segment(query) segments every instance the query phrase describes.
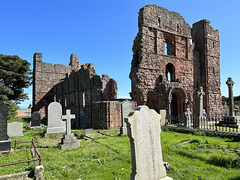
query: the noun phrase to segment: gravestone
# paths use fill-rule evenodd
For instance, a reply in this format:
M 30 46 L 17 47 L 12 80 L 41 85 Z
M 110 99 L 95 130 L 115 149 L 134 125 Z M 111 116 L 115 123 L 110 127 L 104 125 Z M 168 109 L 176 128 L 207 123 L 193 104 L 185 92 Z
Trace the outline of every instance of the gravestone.
M 207 124 L 207 119 L 203 114 L 203 96 L 205 95 L 205 91 L 204 93 L 202 86 L 200 86 L 197 92 L 198 98 L 198 116 L 194 121 L 194 125 L 193 123 L 194 128 L 206 128 Z
M 120 129 L 120 134 L 127 134 L 127 129 L 126 124 L 124 120 L 124 119 L 128 117 L 129 113 L 133 111 L 133 104 L 131 102 L 127 101 L 125 103 L 124 101 L 121 105 L 121 113 L 122 123 L 122 127 Z
M 71 119 L 74 119 L 75 117 L 75 115 L 71 115 L 70 109 L 67 109 L 66 111 L 66 115 L 62 115 L 62 118 L 63 120 L 66 119 L 66 133 L 62 139 L 61 138 L 61 143 L 59 143 L 59 148 L 63 150 L 65 149 L 69 149 L 79 147 L 80 145 L 80 144 L 77 140 L 75 136 L 74 138 L 74 134 L 71 133 Z
M 11 122 L 13 123 L 8 123 L 7 132 L 8 136 L 11 137 L 22 137 L 23 135 L 23 123 L 15 122 Z
M 184 115 L 186 119 L 186 127 L 191 128 L 192 126 L 191 118 L 191 114 L 192 114 L 189 107 L 189 104 L 187 104 L 186 111 L 185 109 Z
M 30 124 L 31 128 L 35 128 L 33 127 L 37 128 L 41 127 L 41 116 L 39 112 L 37 111 L 36 111 L 32 113 L 31 118 L 31 123 Z
M 131 151 L 132 167 L 132 172 L 129 179 L 144 180 L 158 180 L 162 179 L 167 180 L 173 179 L 166 176 L 166 170 L 163 164 L 161 145 L 160 137 L 161 129 L 160 122 L 161 116 L 154 110 L 150 109 L 146 106 L 139 106 L 134 112 L 130 113 L 128 117 L 124 119 L 127 124 L 127 133 L 130 140 Z
M 85 129 L 85 134 L 92 134 L 93 133 L 93 129 L 89 128 L 90 129 Z
M 231 77 L 230 76 L 226 82 L 227 86 L 228 86 L 229 94 L 229 115 L 223 117 L 223 121 L 219 121 L 218 126 L 229 127 L 235 128 L 239 128 L 240 126 L 240 116 L 236 116 L 234 109 L 234 102 L 233 91 L 233 87 L 234 83 Z
M 46 136 L 48 136 L 54 134 L 61 134 L 65 133 L 66 129 L 66 124 L 63 120 L 62 122 L 62 107 L 60 103 L 56 102 L 53 102 L 49 104 L 48 109 L 48 124 L 47 131 L 45 135 Z
M 229 116 L 233 116 L 235 115 L 234 108 L 234 102 L 233 91 L 233 87 L 234 83 L 231 77 L 230 76 L 226 82 L 227 86 L 228 86 L 229 96 Z
M 0 102 L 0 151 L 10 151 L 11 149 L 11 140 L 8 140 L 7 131 L 7 122 L 8 110 L 9 110 L 7 106 L 1 101 Z

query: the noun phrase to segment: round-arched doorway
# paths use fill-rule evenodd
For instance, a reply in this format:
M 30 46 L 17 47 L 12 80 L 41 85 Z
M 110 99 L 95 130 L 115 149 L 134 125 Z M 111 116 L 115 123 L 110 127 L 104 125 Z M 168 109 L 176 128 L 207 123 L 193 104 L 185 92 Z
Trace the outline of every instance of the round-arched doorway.
M 184 89 L 176 88 L 175 88 L 171 90 L 169 96 L 170 94 L 169 101 L 169 115 L 178 116 L 182 116 L 185 110 L 186 104 L 186 93 Z

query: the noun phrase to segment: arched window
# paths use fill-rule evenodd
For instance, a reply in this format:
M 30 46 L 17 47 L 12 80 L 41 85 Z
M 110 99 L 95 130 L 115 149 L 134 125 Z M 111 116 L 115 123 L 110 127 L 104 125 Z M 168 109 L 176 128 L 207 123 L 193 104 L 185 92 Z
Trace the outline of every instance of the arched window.
M 173 64 L 169 63 L 168 63 L 166 67 L 166 77 L 169 82 L 175 81 L 175 69 Z

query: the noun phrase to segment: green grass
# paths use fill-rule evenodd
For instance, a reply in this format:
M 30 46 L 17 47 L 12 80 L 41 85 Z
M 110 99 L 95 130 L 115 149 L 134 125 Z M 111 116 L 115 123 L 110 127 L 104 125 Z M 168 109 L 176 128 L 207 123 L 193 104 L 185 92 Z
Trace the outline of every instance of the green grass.
M 84 130 L 72 130 L 80 143 L 80 147 L 69 150 L 61 150 L 57 148 L 60 138 L 54 137 L 43 137 L 45 130 L 28 130 L 24 129 L 24 137 L 14 138 L 10 138 L 12 141 L 12 147 L 15 140 L 20 141 L 28 141 L 33 138 L 43 159 L 42 163 L 44 167 L 45 175 L 45 179 L 87 179 L 110 180 L 114 179 L 123 180 L 130 178 L 131 168 L 131 158 L 129 138 L 126 135 L 122 136 L 118 136 L 118 130 L 100 130 L 108 136 L 97 133 L 98 130 L 94 130 L 94 134 L 87 135 L 94 138 L 94 141 L 83 139 L 84 135 Z M 215 137 L 210 137 L 202 135 L 197 135 L 172 132 L 164 127 L 161 136 L 162 148 L 164 161 L 170 162 L 170 169 L 166 174 L 174 179 L 180 179 L 184 180 L 193 179 L 224 179 L 235 180 L 240 179 L 240 148 L 239 141 L 234 139 Z M 18 149 L 14 154 L 0 157 L 0 164 L 9 163 L 31 159 L 31 155 L 29 149 L 31 144 L 18 144 Z M 14 166 L 0 167 L 0 175 L 8 174 L 32 169 L 37 164 L 34 162 Z M 17 120 L 23 122 L 25 127 L 29 122 L 29 120 Z

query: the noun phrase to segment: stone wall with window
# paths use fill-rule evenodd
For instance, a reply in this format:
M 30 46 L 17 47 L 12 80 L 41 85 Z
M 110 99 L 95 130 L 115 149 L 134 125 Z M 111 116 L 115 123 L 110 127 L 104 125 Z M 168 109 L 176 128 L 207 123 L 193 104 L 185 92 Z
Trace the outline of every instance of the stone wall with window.
M 221 97 L 220 86 L 220 79 L 219 56 L 217 56 L 219 51 L 219 43 L 218 34 L 211 28 L 209 23 L 202 31 L 210 34 L 205 37 L 200 36 L 200 32 L 197 32 L 193 35 L 195 28 L 191 28 L 185 21 L 181 15 L 175 12 L 171 12 L 164 8 L 154 5 L 148 5 L 140 9 L 138 20 L 139 31 L 134 41 L 133 50 L 133 56 L 130 75 L 132 89 L 130 94 L 133 100 L 137 101 L 138 105 L 146 104 L 153 108 L 158 112 L 162 109 L 166 109 L 170 116 L 173 112 L 177 115 L 182 115 L 186 104 L 188 102 L 192 111 L 197 114 L 197 98 L 196 94 L 198 86 L 203 86 L 207 94 L 204 98 L 205 108 L 208 113 L 213 113 L 221 111 L 221 100 L 218 98 Z M 213 41 L 212 45 L 214 45 L 215 49 L 210 48 L 207 41 L 206 45 L 195 41 L 204 41 L 203 39 L 208 37 Z M 214 68 L 215 77 L 210 74 L 210 70 L 202 70 L 202 64 L 206 64 L 208 68 Z M 204 24 L 205 20 L 196 23 L 200 25 Z M 211 84 L 215 84 L 211 86 L 211 91 L 207 86 Z M 215 104 L 212 104 L 214 99 Z

